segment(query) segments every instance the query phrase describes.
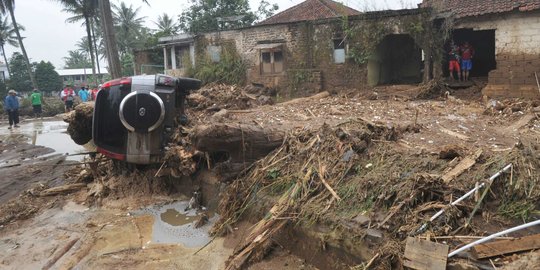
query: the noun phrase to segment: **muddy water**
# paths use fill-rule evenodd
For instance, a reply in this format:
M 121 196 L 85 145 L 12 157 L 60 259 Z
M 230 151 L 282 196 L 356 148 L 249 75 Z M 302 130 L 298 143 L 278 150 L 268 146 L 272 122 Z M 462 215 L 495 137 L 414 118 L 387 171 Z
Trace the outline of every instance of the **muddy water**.
M 44 146 L 53 149 L 55 154 L 67 154 L 67 160 L 81 160 L 83 156 L 78 155 L 68 156 L 78 153 L 89 151 L 93 151 L 93 147 L 89 144 L 84 146 L 77 145 L 66 132 L 68 124 L 62 121 L 52 119 L 48 120 L 37 120 L 30 122 L 21 123 L 19 128 L 14 128 L 10 130 L 5 126 L 0 126 L 0 138 L 7 140 L 23 140 L 31 144 Z
M 152 243 L 177 243 L 189 248 L 201 247 L 208 243 L 211 239 L 208 231 L 219 218 L 217 214 L 211 212 L 207 212 L 208 222 L 199 228 L 195 228 L 195 224 L 201 216 L 204 210 L 186 209 L 188 205 L 188 201 L 180 201 L 169 204 L 147 208 L 133 213 L 137 215 L 151 214 L 154 218 L 154 222 L 152 232 Z

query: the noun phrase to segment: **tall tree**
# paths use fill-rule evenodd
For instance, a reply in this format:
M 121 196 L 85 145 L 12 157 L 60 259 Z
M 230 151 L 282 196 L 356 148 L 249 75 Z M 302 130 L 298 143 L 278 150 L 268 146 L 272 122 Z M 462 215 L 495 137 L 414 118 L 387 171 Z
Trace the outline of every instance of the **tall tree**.
M 26 60 L 23 55 L 15 51 L 9 61 L 10 68 L 12 73 L 10 79 L 7 84 L 8 89 L 13 89 L 19 92 L 26 92 L 30 91 L 34 88 L 32 83 L 30 79 L 30 75 L 28 71 L 27 66 Z M 31 64 L 31 71 L 33 67 Z
M 115 35 L 114 25 L 111 8 L 110 1 L 108 0 L 93 0 L 99 3 L 99 9 L 101 14 L 101 18 L 102 26 L 104 34 L 105 46 L 107 55 L 107 59 L 109 64 L 109 72 L 113 78 L 121 77 L 121 69 L 120 60 L 118 52 L 118 48 Z
M 165 36 L 169 36 L 177 34 L 179 29 L 179 25 L 174 21 L 174 19 L 164 12 L 163 14 L 159 16 L 157 20 L 157 21 L 153 23 L 157 26 L 157 30 L 156 35 L 161 36 L 159 37 Z
M 4 14 L 9 13 L 19 43 L 26 65 L 28 75 L 34 88 L 37 88 L 37 83 L 34 76 L 32 72 L 32 67 L 29 61 L 29 59 L 21 37 L 18 24 L 17 24 L 14 12 L 15 4 L 15 0 L 0 0 L 0 13 Z
M 114 12 L 113 13 L 113 18 L 115 26 L 116 37 L 121 55 L 128 53 L 133 49 L 143 46 L 145 41 L 145 34 L 148 30 L 143 27 L 145 17 L 139 16 L 140 8 L 134 9 L 132 5 L 127 6 L 125 2 L 121 2 L 119 6 L 113 5 Z
M 55 71 L 55 67 L 51 64 L 53 63 L 47 62 L 42 61 L 36 65 L 35 72 L 35 76 L 40 90 L 46 92 L 58 91 L 58 90 L 62 89 L 63 84 L 59 74 Z
M 83 20 L 83 25 L 85 26 L 87 35 L 87 39 L 86 41 L 88 44 L 89 53 L 92 65 L 92 72 L 93 78 L 96 78 L 96 74 L 94 50 L 92 39 L 91 26 L 91 18 L 95 16 L 97 9 L 96 2 L 92 0 L 56 0 L 64 5 L 63 11 L 72 14 L 73 16 L 67 19 L 66 22 L 71 23 L 75 23 Z
M 17 47 L 19 46 L 14 28 L 10 22 L 9 22 L 7 17 L 1 18 L 1 15 L 0 18 L 0 44 L 6 65 L 7 69 L 9 75 L 11 75 L 9 64 L 7 58 L 7 56 L 5 52 L 5 45 L 8 44 L 12 46 Z M 22 30 L 24 30 L 24 27 L 20 26 L 18 27 Z
M 82 68 L 87 68 L 91 67 L 91 64 L 87 56 L 83 53 L 79 51 L 75 50 L 76 51 L 68 51 L 68 56 L 64 58 L 65 64 L 65 68 L 67 69 Z
M 224 30 L 234 28 L 249 26 L 256 20 L 256 16 L 250 9 L 248 0 L 191 0 L 191 6 L 179 16 L 180 25 L 183 30 L 192 33 L 208 32 L 218 30 Z

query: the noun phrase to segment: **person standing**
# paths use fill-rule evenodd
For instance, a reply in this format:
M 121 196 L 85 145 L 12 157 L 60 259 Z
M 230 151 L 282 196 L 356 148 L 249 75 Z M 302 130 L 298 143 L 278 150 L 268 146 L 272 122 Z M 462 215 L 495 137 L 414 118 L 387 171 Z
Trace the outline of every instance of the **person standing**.
M 8 129 L 11 129 L 13 125 L 16 128 L 18 128 L 19 118 L 18 110 L 19 108 L 19 102 L 15 90 L 12 89 L 8 91 L 8 94 L 5 99 L 5 108 L 8 114 L 9 121 L 9 125 Z
M 449 56 L 449 68 L 450 76 L 452 80 L 455 80 L 454 73 L 454 71 L 457 72 L 458 78 L 460 82 L 461 80 L 460 59 L 459 49 L 452 41 L 451 48 L 448 54 Z
M 33 109 L 33 111 L 35 118 L 40 117 L 41 117 L 42 111 L 42 95 L 38 89 L 34 89 L 33 92 L 30 97 Z
M 470 71 L 472 68 L 472 59 L 474 55 L 474 48 L 470 45 L 468 41 L 465 41 L 463 45 L 460 48 L 462 62 L 461 63 L 461 69 L 463 73 L 462 77 L 464 81 L 468 81 L 469 79 L 469 75 Z
M 82 87 L 81 85 L 81 88 L 78 93 L 79 97 L 81 100 L 81 102 L 87 102 L 88 100 L 88 92 L 83 85 Z
M 73 107 L 74 99 L 75 94 L 73 88 L 72 88 L 68 85 L 62 90 L 61 94 L 61 98 L 64 102 L 65 106 L 65 113 L 70 112 Z

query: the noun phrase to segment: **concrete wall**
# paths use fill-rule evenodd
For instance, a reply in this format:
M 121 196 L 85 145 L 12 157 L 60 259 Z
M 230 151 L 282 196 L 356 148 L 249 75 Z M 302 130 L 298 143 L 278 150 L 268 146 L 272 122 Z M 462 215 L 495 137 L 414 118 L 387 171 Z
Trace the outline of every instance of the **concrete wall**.
M 475 30 L 482 30 L 495 29 L 495 43 L 497 68 L 489 73 L 488 86 L 484 89 L 483 94 L 490 96 L 539 97 L 540 95 L 537 86 L 534 71 L 540 75 L 540 12 L 518 12 L 501 15 L 491 16 L 485 16 L 474 19 L 468 19 L 461 21 L 456 24 L 456 28 L 472 28 Z

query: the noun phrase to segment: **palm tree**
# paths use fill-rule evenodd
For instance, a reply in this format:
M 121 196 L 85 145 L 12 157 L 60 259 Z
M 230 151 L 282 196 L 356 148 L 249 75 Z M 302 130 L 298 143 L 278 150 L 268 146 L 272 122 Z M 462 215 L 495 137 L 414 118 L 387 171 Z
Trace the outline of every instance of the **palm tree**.
M 63 11 L 74 15 L 65 21 L 69 23 L 74 23 L 83 20 L 83 24 L 86 28 L 87 36 L 87 40 L 90 58 L 92 63 L 92 72 L 93 78 L 97 78 L 96 75 L 95 61 L 94 50 L 92 42 L 91 23 L 91 19 L 96 13 L 97 8 L 95 5 L 95 1 L 91 0 L 56 0 L 64 5 Z
M 0 13 L 5 14 L 9 12 L 12 23 L 12 25 L 16 34 L 18 41 L 20 47 L 24 57 L 26 66 L 32 83 L 32 86 L 37 89 L 38 88 L 37 83 L 35 79 L 34 73 L 32 71 L 32 67 L 29 61 L 29 59 L 25 48 L 23 42 L 19 29 L 19 25 L 17 24 L 16 19 L 14 13 L 15 4 L 15 0 L 0 0 Z
M 130 49 L 136 48 L 139 45 L 143 44 L 144 40 L 140 38 L 142 33 L 143 25 L 145 17 L 139 17 L 140 7 L 134 10 L 132 5 L 128 6 L 122 1 L 119 6 L 113 5 L 114 12 L 113 13 L 113 20 L 115 24 L 115 28 L 117 35 L 117 40 L 119 44 L 120 53 L 123 54 L 129 53 Z
M 87 68 L 91 66 L 91 64 L 87 57 L 83 52 L 76 50 L 74 51 L 70 50 L 67 57 L 64 57 L 65 64 L 65 68 L 71 69 L 76 68 Z
M 168 36 L 177 34 L 179 29 L 179 25 L 175 22 L 173 18 L 169 17 L 169 15 L 165 13 L 162 13 L 164 14 L 159 16 L 157 22 L 153 22 L 157 27 L 158 34 L 164 36 Z
M 7 17 L 6 16 L 3 20 L 0 15 L 0 44 L 2 52 L 6 65 L 8 73 L 11 76 L 9 65 L 5 51 L 5 45 L 8 44 L 14 47 L 18 47 L 19 46 L 14 28 L 10 22 L 9 22 Z M 24 27 L 20 26 L 18 27 L 22 30 L 24 30 Z
M 109 64 L 109 72 L 113 78 L 117 78 L 121 76 L 121 69 L 120 60 L 117 49 L 117 41 L 116 43 L 114 24 L 112 16 L 111 5 L 109 0 L 91 0 L 99 3 L 99 7 L 101 18 L 101 23 L 104 36 L 103 40 L 105 41 L 105 47 Z M 141 0 L 145 3 L 148 4 L 147 0 Z
M 114 24 L 112 16 L 111 6 L 109 0 L 93 0 L 99 3 L 99 8 L 101 15 L 101 19 L 104 36 L 107 58 L 109 65 L 109 71 L 112 77 L 115 78 L 121 77 L 122 72 L 121 69 L 120 59 L 118 53 L 118 49 L 115 36 Z

